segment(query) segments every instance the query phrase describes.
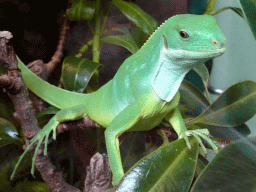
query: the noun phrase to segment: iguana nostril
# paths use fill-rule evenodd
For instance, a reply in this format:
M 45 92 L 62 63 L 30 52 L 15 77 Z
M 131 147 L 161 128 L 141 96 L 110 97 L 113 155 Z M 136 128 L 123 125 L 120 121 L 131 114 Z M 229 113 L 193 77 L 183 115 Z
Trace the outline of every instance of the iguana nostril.
M 217 40 L 215 39 L 213 39 L 212 42 L 213 45 L 217 46 L 219 44 Z

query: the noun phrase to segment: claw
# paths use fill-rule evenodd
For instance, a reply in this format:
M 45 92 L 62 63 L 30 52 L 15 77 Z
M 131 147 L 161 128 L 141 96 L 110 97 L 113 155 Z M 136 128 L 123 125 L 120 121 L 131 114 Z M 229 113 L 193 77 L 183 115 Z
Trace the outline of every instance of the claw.
M 206 147 L 203 145 L 202 141 L 199 136 L 198 137 L 199 133 L 198 135 L 194 133 L 192 131 L 192 134 L 196 139 L 201 147 L 202 147 L 204 154 L 208 154 L 207 153 Z M 201 135 L 200 134 L 200 136 L 201 136 Z
M 56 128 L 54 128 L 53 131 L 53 139 L 56 140 Z
M 44 146 L 44 155 L 47 155 L 47 151 L 48 141 L 49 134 L 48 134 L 45 139 Z
M 207 135 L 203 134 L 202 135 L 199 131 L 198 134 L 198 135 L 208 142 L 216 154 L 217 152 L 218 154 L 218 148 L 214 143 Z
M 55 140 L 56 136 L 56 127 L 52 127 L 50 123 L 48 127 L 45 127 L 37 133 L 37 135 L 33 137 L 29 144 L 23 153 L 20 157 L 16 165 L 15 166 L 14 170 L 11 176 L 11 178 L 12 180 L 16 172 L 18 167 L 25 155 L 34 144 L 38 141 L 38 143 L 35 149 L 32 159 L 32 163 L 31 174 L 34 175 L 35 166 L 35 162 L 36 156 L 41 145 L 43 141 L 45 142 L 44 145 L 44 155 L 48 154 L 47 153 L 47 151 L 48 139 L 50 134 L 53 129 L 54 132 L 53 137 Z
M 179 138 L 184 138 L 185 141 L 188 148 L 191 149 L 191 146 L 188 139 L 188 136 L 194 136 L 196 140 L 197 140 L 199 144 L 202 148 L 204 153 L 206 154 L 207 152 L 206 148 L 203 144 L 202 141 L 201 137 L 202 138 L 208 142 L 211 146 L 215 153 L 218 153 L 218 148 L 210 138 L 208 137 L 209 133 L 208 129 L 197 129 L 195 130 L 188 130 L 180 134 Z
M 39 148 L 40 147 L 43 140 L 43 138 L 39 140 L 34 152 L 32 160 L 32 163 L 31 174 L 34 175 L 35 164 L 36 156 L 38 152 Z
M 187 146 L 189 149 L 190 150 L 191 150 L 191 146 L 189 141 L 188 138 L 188 137 L 185 133 L 184 131 L 184 136 L 182 133 L 180 137 L 180 138 L 184 138 L 185 141 Z

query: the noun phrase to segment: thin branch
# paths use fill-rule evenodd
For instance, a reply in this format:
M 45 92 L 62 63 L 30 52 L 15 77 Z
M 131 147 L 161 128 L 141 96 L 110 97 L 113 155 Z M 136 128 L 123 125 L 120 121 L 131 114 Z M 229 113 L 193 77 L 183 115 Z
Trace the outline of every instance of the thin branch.
M 68 23 L 67 16 L 65 13 L 64 18 L 63 25 L 60 34 L 60 36 L 56 51 L 55 52 L 50 61 L 46 64 L 45 63 L 45 68 L 49 74 L 53 71 L 56 65 L 61 61 L 63 54 L 63 49 L 65 45 L 66 41 L 67 29 L 69 28 Z

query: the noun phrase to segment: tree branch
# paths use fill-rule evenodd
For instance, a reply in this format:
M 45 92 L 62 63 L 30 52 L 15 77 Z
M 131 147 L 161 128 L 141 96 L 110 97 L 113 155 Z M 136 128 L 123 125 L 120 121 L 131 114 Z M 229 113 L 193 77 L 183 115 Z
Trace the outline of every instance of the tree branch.
M 7 91 L 8 96 L 10 97 L 15 106 L 15 112 L 14 116 L 20 121 L 23 131 L 25 138 L 27 146 L 29 141 L 40 129 L 38 126 L 32 106 L 28 96 L 28 91 L 23 82 L 22 82 L 20 70 L 18 69 L 17 64 L 16 55 L 12 46 L 8 44 L 12 36 L 9 32 L 4 31 L 0 33 L 0 63 L 2 63 L 8 72 L 8 74 L 0 77 L 0 82 L 6 82 L 6 84 L 2 85 Z M 80 190 L 70 185 L 63 180 L 63 175 L 57 169 L 53 164 L 48 156 L 43 155 L 43 149 L 41 148 L 38 153 L 36 159 L 35 165 L 40 173 L 41 173 L 42 177 L 52 191 L 70 191 L 79 192 Z

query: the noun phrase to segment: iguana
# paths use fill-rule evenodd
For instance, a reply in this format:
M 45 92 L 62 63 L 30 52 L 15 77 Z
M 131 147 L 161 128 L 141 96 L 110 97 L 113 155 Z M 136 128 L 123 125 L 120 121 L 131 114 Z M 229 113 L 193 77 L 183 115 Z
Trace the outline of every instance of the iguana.
M 209 15 L 195 15 L 185 14 L 174 16 L 165 21 L 150 37 L 142 47 L 136 53 L 125 60 L 118 70 L 115 77 L 95 92 L 88 94 L 83 94 L 71 92 L 54 86 L 40 79 L 34 74 L 18 59 L 18 66 L 21 71 L 23 80 L 29 89 L 45 101 L 61 110 L 55 114 L 40 132 L 32 139 L 16 165 L 13 173 L 11 177 L 13 177 L 23 157 L 32 145 L 38 142 L 32 161 L 32 168 L 31 172 L 33 175 L 35 158 L 39 148 L 44 139 L 45 145 L 44 153 L 46 154 L 49 134 L 53 130 L 53 138 L 56 139 L 56 128 L 60 122 L 70 121 L 82 118 L 88 116 L 97 123 L 106 128 L 105 137 L 110 166 L 113 176 L 113 184 L 117 184 L 124 175 L 120 154 L 118 136 L 124 132 L 129 131 L 144 131 L 149 130 L 160 124 L 164 118 L 170 123 L 178 135 L 179 139 L 184 138 L 188 147 L 191 148 L 188 138 L 191 135 L 195 137 L 205 150 L 200 137 L 207 140 L 216 152 L 217 148 L 208 136 L 210 132 L 206 129 L 188 130 L 185 126 L 181 114 L 178 109 L 180 95 L 178 90 L 183 79 L 186 73 L 194 67 L 201 64 L 210 59 L 221 55 L 225 50 L 225 38 L 223 34 L 220 30 L 214 17 Z

